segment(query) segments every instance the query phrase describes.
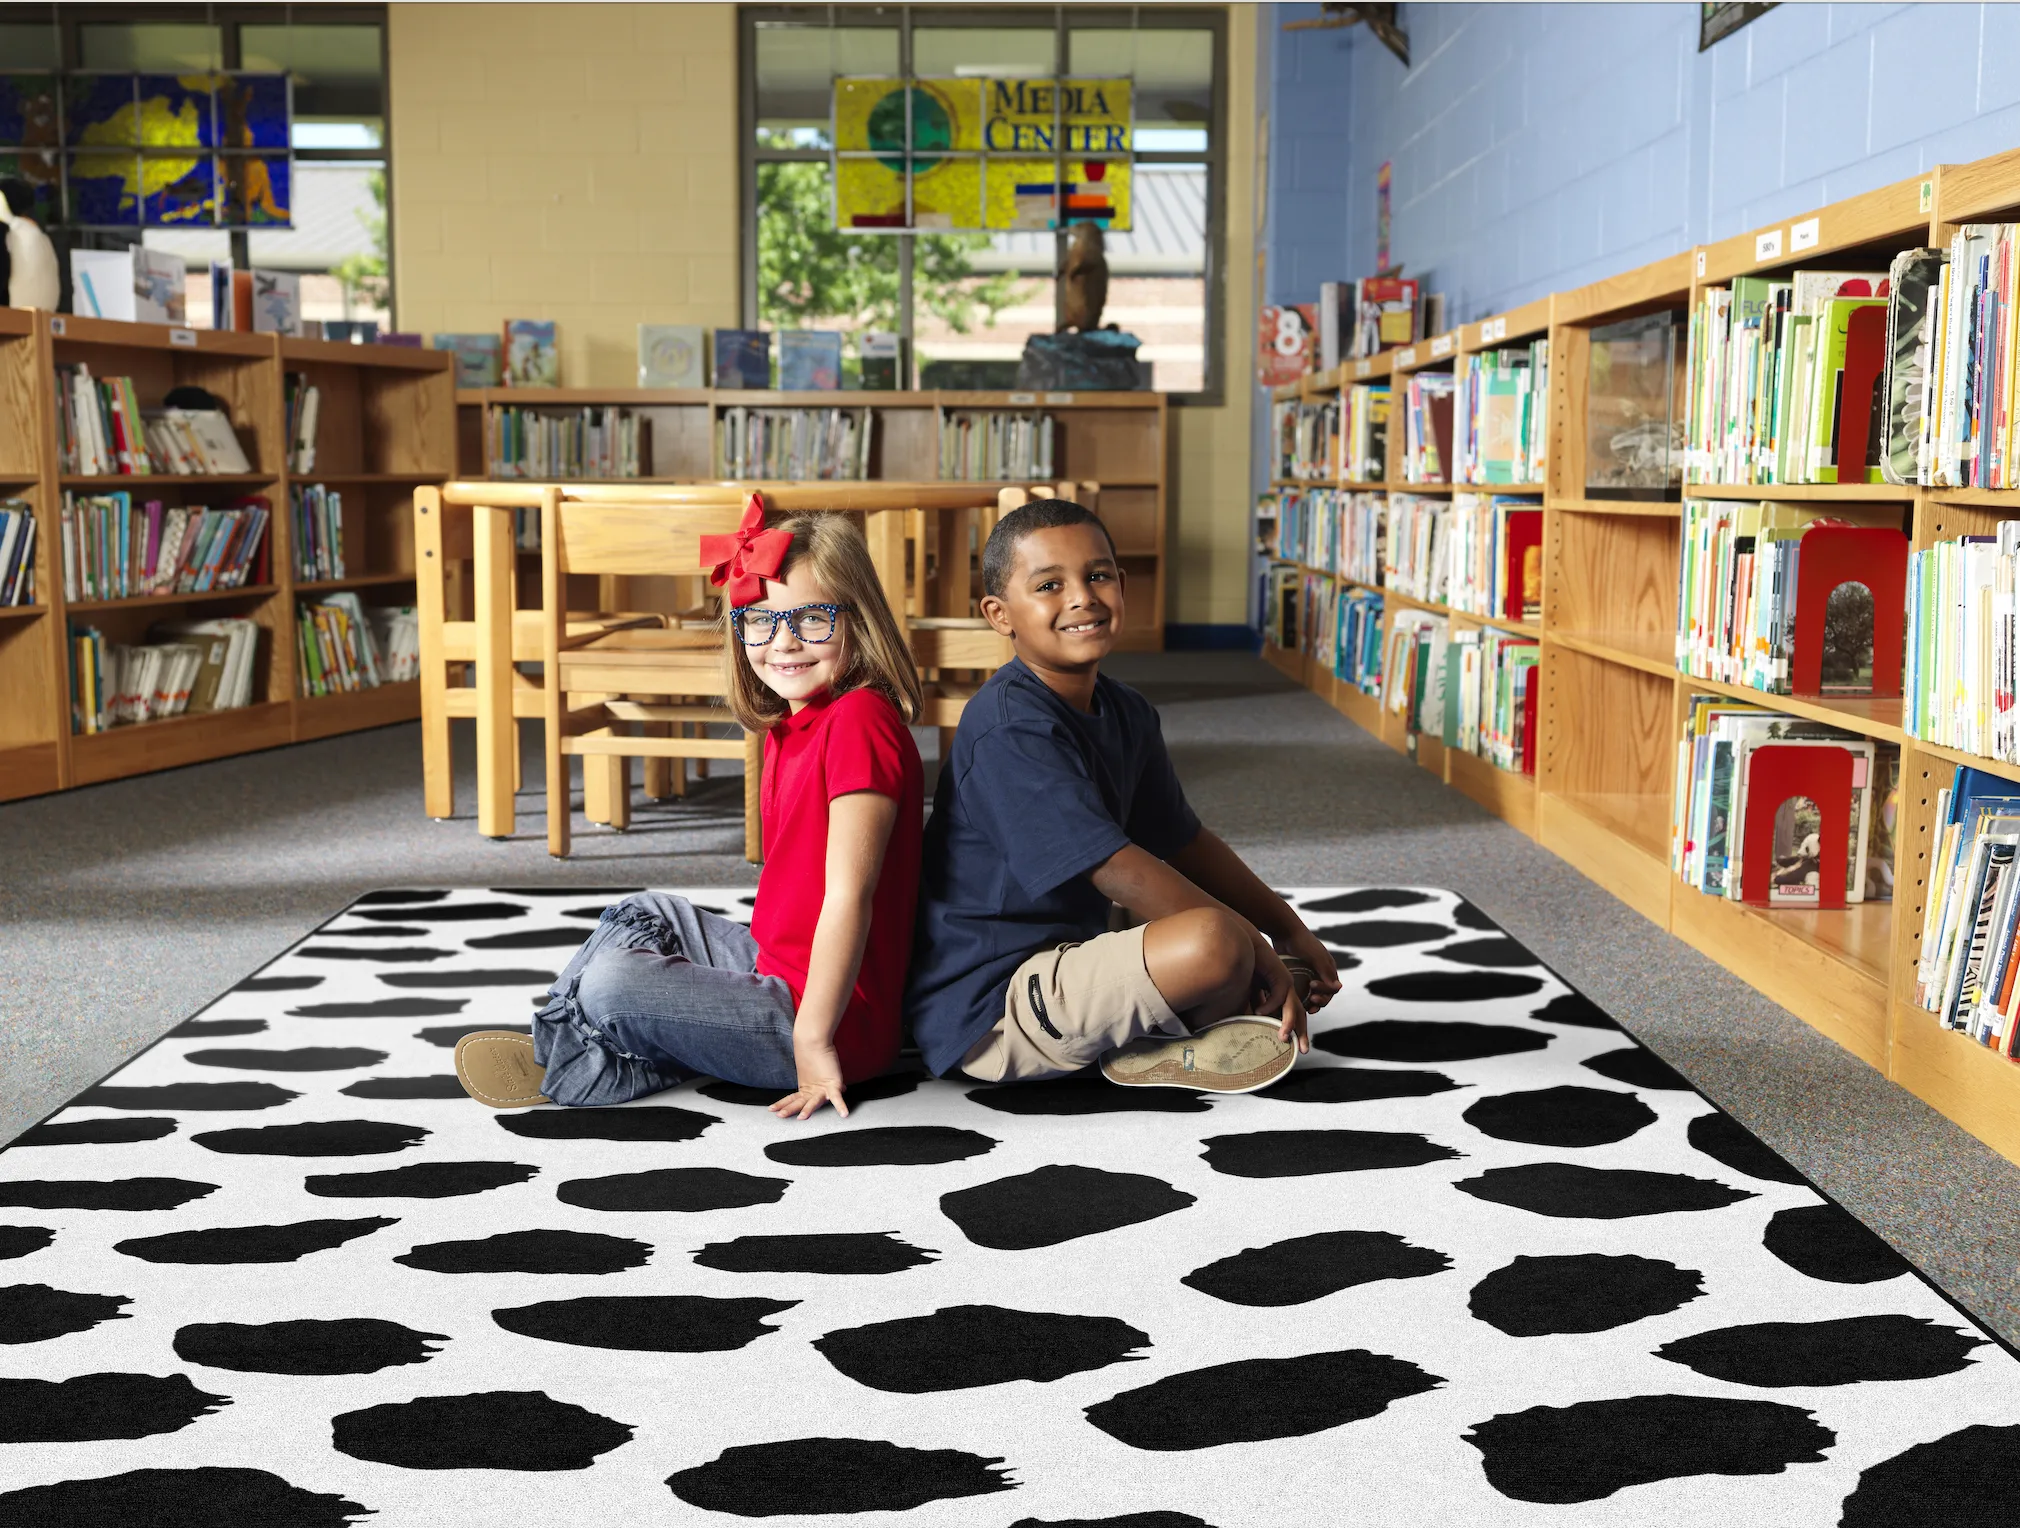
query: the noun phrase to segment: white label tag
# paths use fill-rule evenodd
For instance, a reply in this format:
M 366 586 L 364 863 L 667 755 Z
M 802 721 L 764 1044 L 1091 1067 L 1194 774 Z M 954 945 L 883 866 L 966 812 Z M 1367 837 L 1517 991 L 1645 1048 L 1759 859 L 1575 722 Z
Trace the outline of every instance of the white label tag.
M 1434 337 L 1430 343 L 1430 354 L 1432 358 L 1440 358 L 1450 353 L 1452 348 L 1452 341 L 1449 335 Z
M 1075 401 L 1075 394 L 1071 392 L 1051 392 L 1044 395 L 1044 401 L 1049 404 L 1058 405 L 1072 405 Z
M 1820 237 L 1820 217 L 1812 217 L 1792 225 L 1790 232 L 1790 253 L 1797 253 L 1816 247 Z
M 1778 228 L 1756 236 L 1755 259 L 1756 263 L 1780 257 L 1782 251 L 1782 231 Z
M 1013 392 L 1008 395 L 1008 403 L 1014 406 L 1027 406 L 1037 404 L 1037 394 L 1030 392 Z
M 1702 279 L 1707 273 L 1707 252 L 1701 248 L 1696 251 L 1695 260 L 1695 277 Z
M 171 346 L 183 348 L 194 348 L 198 345 L 197 335 L 194 330 L 183 328 L 171 328 L 169 332 L 169 342 Z
M 1504 316 L 1493 321 L 1493 338 L 1498 341 L 1506 338 L 1507 328 L 1507 320 Z
M 52 317 L 50 321 L 50 331 L 53 336 L 62 337 L 67 333 L 67 321 L 65 316 L 58 315 Z
M 1495 339 L 1494 324 L 1491 320 L 1480 324 L 1479 343 L 1484 344 L 1490 343 Z
M 1414 346 L 1397 351 L 1395 358 L 1395 365 L 1399 367 L 1409 367 L 1414 365 L 1416 361 L 1416 352 Z
M 1355 373 L 1357 377 L 1365 378 L 1371 374 L 1372 362 L 1368 359 L 1357 360 Z

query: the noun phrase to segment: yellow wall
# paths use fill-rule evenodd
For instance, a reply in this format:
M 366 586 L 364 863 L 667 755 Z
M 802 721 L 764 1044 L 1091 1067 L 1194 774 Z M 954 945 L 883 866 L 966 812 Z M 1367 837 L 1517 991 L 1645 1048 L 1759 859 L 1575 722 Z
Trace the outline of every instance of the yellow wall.
M 553 318 L 559 327 L 564 385 L 607 386 L 634 384 L 639 322 L 687 322 L 726 327 L 739 321 L 736 11 L 731 4 L 392 4 L 389 9 L 394 269 L 399 326 L 418 332 L 495 330 L 505 318 Z M 1247 363 L 1252 316 L 1255 6 L 1230 6 L 1225 359 L 1226 405 L 1172 410 L 1175 478 L 1167 618 L 1182 623 L 1240 623 L 1246 619 L 1250 400 Z

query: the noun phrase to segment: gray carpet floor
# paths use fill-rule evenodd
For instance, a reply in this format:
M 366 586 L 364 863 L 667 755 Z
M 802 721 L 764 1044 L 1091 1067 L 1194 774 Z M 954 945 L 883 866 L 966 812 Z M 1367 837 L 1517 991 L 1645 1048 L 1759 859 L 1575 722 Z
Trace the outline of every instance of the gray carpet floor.
M 1448 886 L 1476 903 L 2012 1342 L 2020 1336 L 2020 1170 L 1823 1037 L 1252 658 L 1184 653 L 1118 660 L 1112 668 L 1158 703 L 1179 773 L 1200 815 L 1276 885 L 1391 884 Z M 755 884 L 755 870 L 741 859 L 741 781 L 719 777 L 682 802 L 643 806 L 624 835 L 578 825 L 575 858 L 559 863 L 546 855 L 537 750 L 529 749 L 518 836 L 496 843 L 475 834 L 473 767 L 460 754 L 458 818 L 435 823 L 422 814 L 418 728 L 405 725 L 0 807 L 0 1140 L 10 1139 L 336 912 L 360 892 L 382 886 Z

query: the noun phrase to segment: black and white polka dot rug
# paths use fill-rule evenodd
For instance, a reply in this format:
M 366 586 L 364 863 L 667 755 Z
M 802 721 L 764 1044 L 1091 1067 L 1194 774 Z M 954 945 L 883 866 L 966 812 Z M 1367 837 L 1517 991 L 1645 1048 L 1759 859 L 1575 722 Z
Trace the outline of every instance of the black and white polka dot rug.
M 384 892 L 367 897 L 0 1156 L 0 1524 L 40 1525 L 465 1525 L 783 1520 L 976 1528 L 1351 1525 L 1891 1525 L 2012 1522 L 2020 1512 L 2020 1363 L 1896 1255 L 1471 907 L 1442 891 L 1328 889 L 1295 898 L 1342 959 L 1347 988 L 1316 1025 L 1314 1054 L 1272 1091 L 1227 1099 L 1078 1080 L 996 1089 L 902 1075 L 856 1090 L 856 1116 L 782 1125 L 750 1090 L 704 1083 L 617 1110 L 489 1112 L 460 1096 L 449 1051 L 464 1030 L 517 1023 L 611 897 L 583 891 Z M 741 916 L 734 891 L 693 898 Z

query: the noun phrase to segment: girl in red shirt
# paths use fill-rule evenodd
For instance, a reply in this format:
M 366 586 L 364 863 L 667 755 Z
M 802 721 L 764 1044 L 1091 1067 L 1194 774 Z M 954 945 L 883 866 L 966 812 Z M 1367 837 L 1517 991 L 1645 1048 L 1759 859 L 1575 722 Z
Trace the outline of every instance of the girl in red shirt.
M 703 556 L 723 555 L 714 580 L 724 586 L 730 707 L 744 728 L 766 733 L 760 811 L 765 860 L 749 929 L 675 896 L 645 892 L 614 905 L 554 983 L 529 1035 L 486 1030 L 458 1041 L 456 1071 L 470 1095 L 493 1106 L 619 1104 L 702 1074 L 783 1093 L 771 1110 L 781 1118 L 807 1118 L 827 1102 L 846 1117 L 845 1089 L 888 1068 L 898 1052 L 901 1001 L 913 930 L 923 816 L 922 764 L 908 728 L 923 704 L 908 645 L 882 594 L 862 533 L 841 514 L 802 515 L 768 528 L 756 495 L 735 538 L 705 538 Z

